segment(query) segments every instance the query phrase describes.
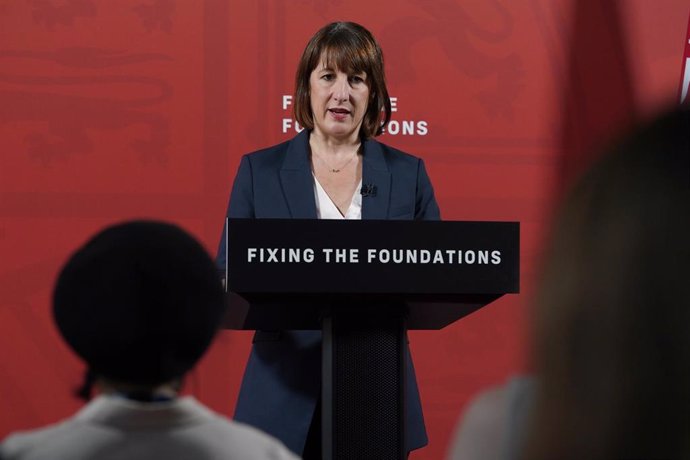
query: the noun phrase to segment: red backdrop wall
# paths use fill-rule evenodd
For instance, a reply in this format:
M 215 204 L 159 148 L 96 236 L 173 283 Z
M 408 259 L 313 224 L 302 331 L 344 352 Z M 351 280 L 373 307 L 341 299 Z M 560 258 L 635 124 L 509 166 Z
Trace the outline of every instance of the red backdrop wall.
M 294 134 L 291 109 L 283 97 L 292 93 L 294 69 L 304 44 L 319 27 L 336 19 L 360 22 L 377 36 L 385 52 L 390 93 L 396 100 L 395 122 L 382 141 L 425 158 L 445 220 L 512 220 L 522 222 L 522 294 L 506 297 L 442 331 L 410 333 L 431 444 L 413 455 L 413 459 L 441 459 L 461 408 L 476 391 L 526 369 L 527 308 L 540 250 L 562 174 L 563 155 L 572 160 L 581 149 L 597 144 L 635 116 L 643 116 L 676 99 L 689 7 L 685 0 L 572 1 L 568 0 L 459 1 L 222 0 L 124 0 L 116 2 L 89 0 L 0 2 L 0 431 L 1 435 L 55 421 L 80 407 L 70 392 L 80 382 L 82 366 L 61 341 L 50 320 L 50 294 L 56 272 L 72 250 L 94 232 L 113 221 L 140 217 L 173 220 L 195 234 L 214 252 L 218 241 L 231 182 L 241 154 L 285 140 Z M 231 415 L 250 342 L 250 333 L 225 331 L 190 377 L 186 389 L 220 412 Z

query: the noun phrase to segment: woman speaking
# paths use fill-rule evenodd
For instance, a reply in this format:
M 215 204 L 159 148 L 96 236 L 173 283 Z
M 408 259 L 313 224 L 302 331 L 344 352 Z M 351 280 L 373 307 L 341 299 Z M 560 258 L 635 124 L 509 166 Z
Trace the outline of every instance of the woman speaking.
M 391 106 L 385 80 L 382 51 L 370 32 L 360 25 L 349 22 L 337 22 L 326 25 L 314 35 L 306 46 L 297 69 L 294 101 L 295 119 L 305 129 L 288 142 L 246 155 L 242 158 L 232 189 L 227 214 L 229 218 L 361 219 L 438 220 L 440 215 L 431 184 L 422 160 L 382 144 L 372 138 L 382 133 L 390 118 Z M 242 383 L 236 408 L 235 419 L 252 425 L 280 439 L 292 450 L 306 458 L 320 458 L 320 429 L 316 410 L 320 399 L 321 331 L 257 331 Z M 426 445 L 427 439 L 413 365 L 408 351 L 405 388 L 405 438 L 407 452 Z M 218 265 L 225 267 L 225 240 L 223 236 L 218 254 Z

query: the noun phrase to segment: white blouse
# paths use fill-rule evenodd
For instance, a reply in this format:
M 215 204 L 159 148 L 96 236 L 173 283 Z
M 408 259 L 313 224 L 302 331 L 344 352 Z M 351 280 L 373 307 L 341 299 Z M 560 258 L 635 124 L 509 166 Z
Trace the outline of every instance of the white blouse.
M 317 216 L 318 219 L 338 219 L 361 220 L 362 200 L 361 190 L 362 186 L 362 180 L 359 181 L 347 212 L 343 215 L 326 192 L 314 174 L 312 172 L 314 179 L 314 188 Z

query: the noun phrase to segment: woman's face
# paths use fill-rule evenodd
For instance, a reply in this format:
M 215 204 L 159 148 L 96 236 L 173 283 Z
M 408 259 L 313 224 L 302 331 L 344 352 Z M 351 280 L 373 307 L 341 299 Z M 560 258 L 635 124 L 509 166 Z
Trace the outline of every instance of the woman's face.
M 366 81 L 367 75 L 363 72 L 352 74 L 347 74 L 337 69 L 328 68 L 323 61 L 310 74 L 310 100 L 314 124 L 314 130 L 317 134 L 340 141 L 348 139 L 357 140 L 362 122 L 367 109 L 370 91 Z

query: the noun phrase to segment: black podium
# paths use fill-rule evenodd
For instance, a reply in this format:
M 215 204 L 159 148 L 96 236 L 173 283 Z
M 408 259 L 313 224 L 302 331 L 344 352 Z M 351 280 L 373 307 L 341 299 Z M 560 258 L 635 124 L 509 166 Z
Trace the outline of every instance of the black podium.
M 519 289 L 519 224 L 514 222 L 368 221 L 249 219 L 229 219 L 227 223 L 226 272 L 230 307 L 226 327 L 233 329 L 290 330 L 295 329 L 322 329 L 322 446 L 324 459 L 405 459 L 404 441 L 406 333 L 407 329 L 440 329 L 508 293 L 517 293 Z

